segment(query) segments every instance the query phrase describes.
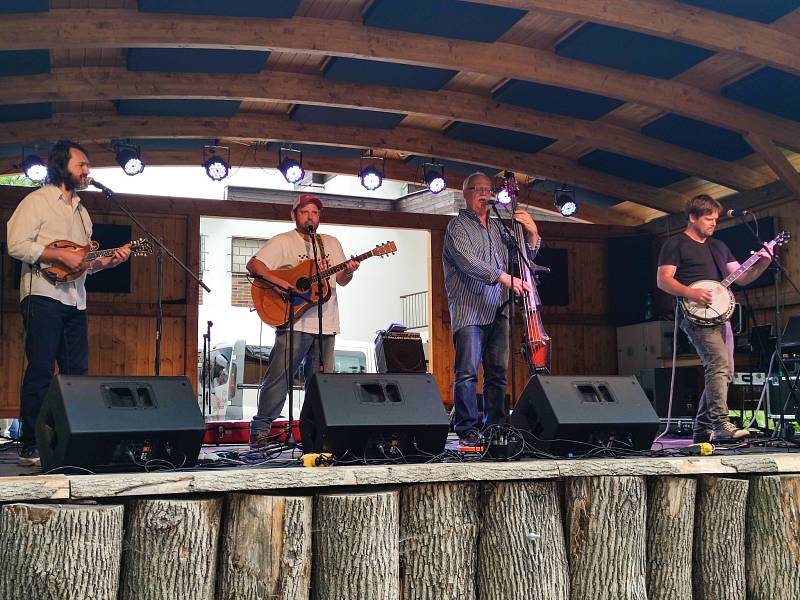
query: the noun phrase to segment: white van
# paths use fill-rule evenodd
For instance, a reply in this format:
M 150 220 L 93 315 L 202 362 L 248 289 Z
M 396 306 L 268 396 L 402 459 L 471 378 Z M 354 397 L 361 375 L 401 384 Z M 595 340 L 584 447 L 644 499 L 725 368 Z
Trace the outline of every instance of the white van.
M 249 421 L 256 412 L 259 387 L 269 361 L 271 346 L 247 344 L 245 340 L 238 340 L 233 343 L 216 343 L 210 353 L 211 377 L 211 408 L 203 407 L 202 352 L 198 361 L 198 399 L 207 421 Z M 348 341 L 337 338 L 335 346 L 335 360 L 334 373 L 376 373 L 377 369 L 374 345 L 367 342 Z M 294 378 L 293 401 L 293 418 L 298 419 L 302 404 L 304 377 L 301 366 Z M 282 410 L 280 418 L 288 418 L 288 401 Z

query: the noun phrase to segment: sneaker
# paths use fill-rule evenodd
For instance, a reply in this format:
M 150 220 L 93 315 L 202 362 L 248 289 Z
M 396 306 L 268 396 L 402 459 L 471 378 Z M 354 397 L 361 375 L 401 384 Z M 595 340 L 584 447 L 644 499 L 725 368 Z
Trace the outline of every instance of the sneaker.
M 29 448 L 27 449 L 22 449 L 19 456 L 18 463 L 19 466 L 40 466 L 41 463 L 38 451 L 36 448 Z
M 480 436 L 475 430 L 470 430 L 460 436 L 459 443 L 460 447 L 477 447 L 482 445 L 482 441 Z
M 707 443 L 711 441 L 711 431 L 705 430 L 703 431 L 697 431 L 693 433 L 693 443 Z
M 730 441 L 738 441 L 750 435 L 749 431 L 745 429 L 739 429 L 734 424 L 727 420 L 722 426 L 711 432 L 711 442 Z

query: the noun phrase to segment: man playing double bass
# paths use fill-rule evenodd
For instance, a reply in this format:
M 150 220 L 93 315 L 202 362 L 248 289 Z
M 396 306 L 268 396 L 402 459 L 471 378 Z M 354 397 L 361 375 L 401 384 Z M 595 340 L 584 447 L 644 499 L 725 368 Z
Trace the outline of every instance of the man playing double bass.
M 518 294 L 531 290 L 530 284 L 510 274 L 507 234 L 500 223 L 489 217 L 489 208 L 494 199 L 491 179 L 477 171 L 463 181 L 463 193 L 466 205 L 448 224 L 444 240 L 443 265 L 455 352 L 454 407 L 454 431 L 458 434 L 461 446 L 478 446 L 481 442 L 477 411 L 476 394 L 478 367 L 482 362 L 484 383 L 483 396 L 483 427 L 506 423 L 505 393 L 507 383 L 508 347 L 508 288 Z M 530 214 L 524 211 L 515 211 L 514 218 L 525 229 L 527 254 L 532 261 L 541 243 L 537 227 Z

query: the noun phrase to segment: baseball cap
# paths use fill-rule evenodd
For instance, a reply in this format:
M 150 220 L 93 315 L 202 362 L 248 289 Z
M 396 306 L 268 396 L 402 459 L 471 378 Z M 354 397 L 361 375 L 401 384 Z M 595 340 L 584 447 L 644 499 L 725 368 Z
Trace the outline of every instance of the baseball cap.
M 318 209 L 322 210 L 323 204 L 321 200 L 317 197 L 312 194 L 301 194 L 295 201 L 292 208 L 293 211 L 309 203 L 314 203 L 318 208 Z

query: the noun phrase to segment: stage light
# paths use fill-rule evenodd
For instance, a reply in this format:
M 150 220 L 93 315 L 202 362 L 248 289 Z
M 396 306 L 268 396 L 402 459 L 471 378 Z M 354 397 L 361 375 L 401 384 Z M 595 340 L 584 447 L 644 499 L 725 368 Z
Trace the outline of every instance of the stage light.
M 114 148 L 116 155 L 115 157 L 116 161 L 127 175 L 132 176 L 139 174 L 144 170 L 145 164 L 142 159 L 139 147 L 126 144 L 115 144 Z
M 215 181 L 220 181 L 228 177 L 230 168 L 229 164 L 230 158 L 230 148 L 223 146 L 204 146 L 204 161 L 203 165 L 209 178 Z M 228 161 L 215 153 L 219 150 L 226 150 L 228 154 Z
M 427 186 L 430 192 L 434 194 L 437 194 L 447 188 L 446 180 L 444 176 L 444 167 L 435 163 L 425 163 L 423 166 L 423 181 Z
M 362 155 L 360 162 L 360 167 L 358 175 L 362 186 L 369 191 L 373 191 L 377 189 L 382 185 L 383 177 L 383 166 L 385 161 L 385 157 L 374 157 L 371 149 L 367 155 Z M 364 161 L 371 163 L 364 167 Z M 380 168 L 375 165 L 374 162 L 379 162 Z
M 47 177 L 47 167 L 39 156 L 34 154 L 27 156 L 24 160 L 21 167 L 25 176 L 32 181 L 37 183 L 41 183 L 45 181 Z
M 575 214 L 577 210 L 577 204 L 575 200 L 575 192 L 571 189 L 563 187 L 556 189 L 554 193 L 554 204 L 559 210 L 562 216 L 571 216 Z
M 512 199 L 512 196 L 507 186 L 504 185 L 497 189 L 496 194 L 496 199 L 499 204 L 506 205 L 510 203 Z
M 286 148 L 280 148 L 278 156 L 278 169 L 283 175 L 287 182 L 291 184 L 295 184 L 301 181 L 305 175 L 302 165 L 302 151 Z

